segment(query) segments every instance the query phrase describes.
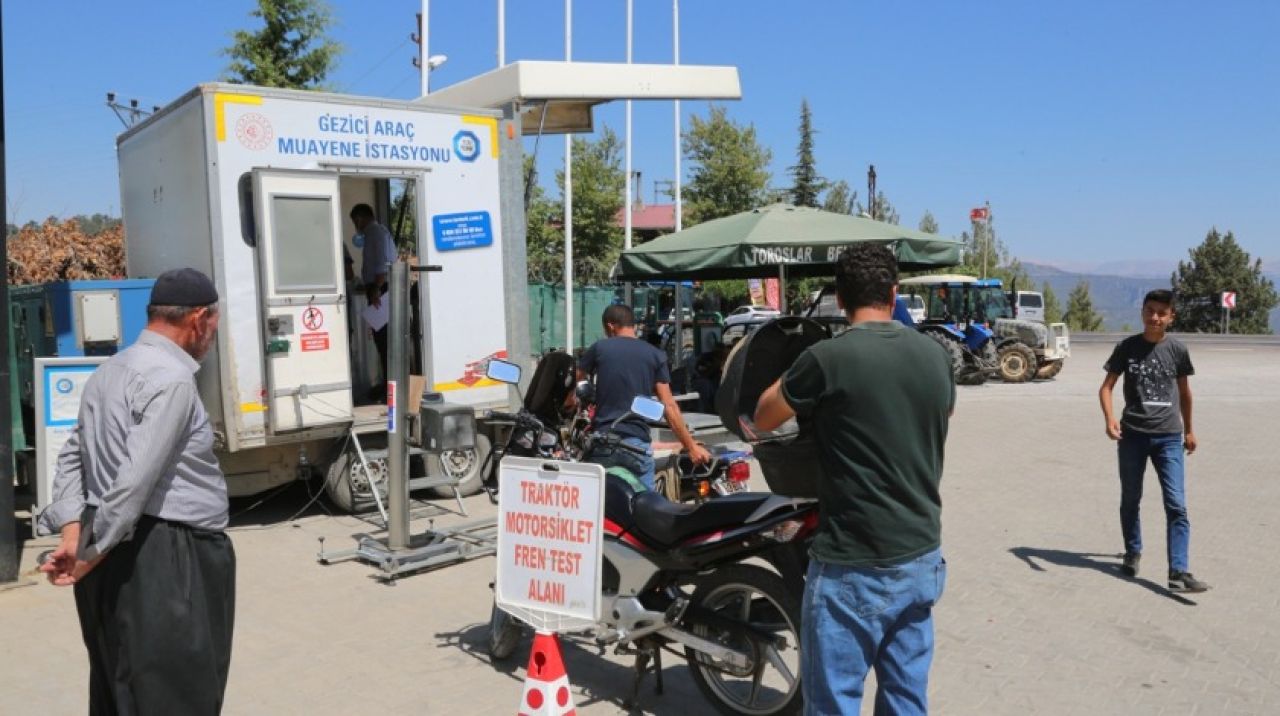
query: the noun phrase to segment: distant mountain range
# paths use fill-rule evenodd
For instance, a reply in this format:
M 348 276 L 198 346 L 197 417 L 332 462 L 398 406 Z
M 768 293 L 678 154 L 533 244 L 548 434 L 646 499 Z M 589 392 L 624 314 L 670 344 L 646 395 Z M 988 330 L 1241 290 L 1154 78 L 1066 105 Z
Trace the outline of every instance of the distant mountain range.
M 1049 283 L 1064 310 L 1071 291 L 1082 280 L 1088 282 L 1094 307 L 1103 317 L 1105 330 L 1120 331 L 1126 324 L 1133 330 L 1139 330 L 1141 302 L 1144 295 L 1152 289 L 1169 287 L 1171 276 L 1177 265 L 1177 261 L 1115 261 L 1090 264 L 1079 262 L 1023 262 L 1024 267 L 1036 285 L 1020 290 L 1039 290 L 1043 282 Z M 1280 259 L 1263 258 L 1264 275 L 1280 286 Z M 1270 312 L 1270 326 L 1280 332 L 1280 306 Z

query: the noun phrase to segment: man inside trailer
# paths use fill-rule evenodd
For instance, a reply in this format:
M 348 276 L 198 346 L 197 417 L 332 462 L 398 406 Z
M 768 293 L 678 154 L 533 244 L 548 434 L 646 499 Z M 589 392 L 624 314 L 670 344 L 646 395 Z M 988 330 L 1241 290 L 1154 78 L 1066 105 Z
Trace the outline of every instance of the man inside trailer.
M 382 296 L 388 291 L 389 265 L 397 259 L 397 251 L 390 231 L 376 220 L 372 209 L 367 203 L 354 206 L 349 215 L 357 232 L 354 243 L 362 249 L 361 278 L 369 306 L 381 307 Z M 378 352 L 381 378 L 373 393 L 385 394 L 387 354 L 387 327 L 385 323 L 381 328 L 373 331 L 374 342 Z

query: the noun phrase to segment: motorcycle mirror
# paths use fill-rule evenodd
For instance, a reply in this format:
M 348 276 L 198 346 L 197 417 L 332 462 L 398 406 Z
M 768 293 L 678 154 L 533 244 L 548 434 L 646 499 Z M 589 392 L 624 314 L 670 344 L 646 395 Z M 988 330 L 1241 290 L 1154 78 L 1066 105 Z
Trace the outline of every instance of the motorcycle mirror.
M 519 365 L 509 362 L 496 359 L 490 360 L 486 369 L 486 377 L 493 380 L 504 383 L 513 385 L 518 384 L 521 376 L 521 369 Z
M 642 396 L 635 396 L 630 407 L 630 412 L 640 416 L 651 422 L 655 422 L 659 420 L 663 417 L 665 410 L 663 403 L 650 397 Z

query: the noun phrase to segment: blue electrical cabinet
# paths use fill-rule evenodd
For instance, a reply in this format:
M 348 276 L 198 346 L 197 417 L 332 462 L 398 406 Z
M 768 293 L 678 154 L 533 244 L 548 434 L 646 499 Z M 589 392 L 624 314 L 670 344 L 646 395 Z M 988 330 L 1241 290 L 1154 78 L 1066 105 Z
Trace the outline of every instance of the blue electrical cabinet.
M 97 280 L 63 281 L 46 284 L 48 306 L 52 307 L 52 316 L 56 355 L 60 357 L 112 355 L 135 341 L 147 323 L 146 312 L 154 279 L 128 279 L 124 280 Z
M 22 404 L 29 409 L 33 385 L 32 365 L 36 357 L 76 357 L 112 355 L 135 341 L 146 324 L 146 308 L 155 279 L 129 279 L 125 280 L 75 280 L 14 287 L 10 288 L 11 320 L 14 341 L 12 347 Z

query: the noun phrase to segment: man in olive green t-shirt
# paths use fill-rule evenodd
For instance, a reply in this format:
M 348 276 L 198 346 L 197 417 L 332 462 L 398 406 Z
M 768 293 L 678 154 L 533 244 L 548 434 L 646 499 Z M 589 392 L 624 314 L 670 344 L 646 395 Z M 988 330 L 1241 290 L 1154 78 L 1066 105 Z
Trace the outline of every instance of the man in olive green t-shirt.
M 810 347 L 761 397 L 755 416 L 756 427 L 769 431 L 794 415 L 813 426 L 824 471 L 819 481 L 820 521 L 811 552 L 802 612 L 801 678 L 807 714 L 859 714 L 866 674 L 874 667 L 877 675 L 876 714 L 927 714 L 927 680 L 933 652 L 932 607 L 942 594 L 946 569 L 940 550 L 941 534 L 939 484 L 942 472 L 944 445 L 956 394 L 949 357 L 935 341 L 891 319 L 897 288 L 897 263 L 892 251 L 881 245 L 861 244 L 842 253 L 836 271 L 837 299 L 853 327 L 848 332 Z

